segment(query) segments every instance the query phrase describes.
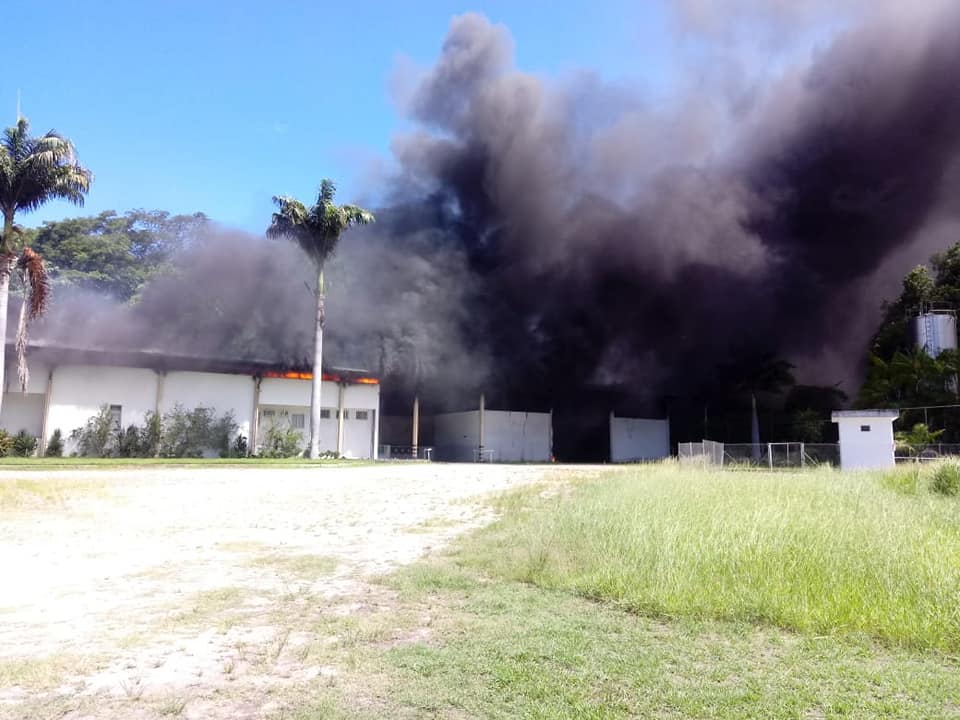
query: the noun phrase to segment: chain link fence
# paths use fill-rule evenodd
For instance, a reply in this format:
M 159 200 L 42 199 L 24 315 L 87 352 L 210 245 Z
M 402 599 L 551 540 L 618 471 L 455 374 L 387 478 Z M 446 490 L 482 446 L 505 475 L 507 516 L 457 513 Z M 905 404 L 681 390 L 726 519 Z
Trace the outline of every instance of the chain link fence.
M 733 469 L 765 469 L 813 467 L 824 464 L 839 466 L 840 460 L 839 445 L 834 443 L 811 443 L 791 442 L 769 443 L 721 443 L 706 440 L 699 442 L 678 443 L 678 457 L 681 463 Z

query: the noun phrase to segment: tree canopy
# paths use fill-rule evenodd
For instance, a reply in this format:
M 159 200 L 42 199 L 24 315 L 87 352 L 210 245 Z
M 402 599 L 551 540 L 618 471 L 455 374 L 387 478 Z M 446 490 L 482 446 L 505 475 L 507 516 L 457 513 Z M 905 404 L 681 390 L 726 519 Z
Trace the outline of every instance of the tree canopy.
M 268 237 L 285 237 L 295 240 L 318 268 L 322 268 L 333 252 L 342 233 L 351 226 L 371 223 L 375 220 L 373 214 L 357 205 L 335 205 L 334 200 L 336 188 L 333 181 L 325 178 L 321 183 L 316 203 L 309 209 L 301 202 L 289 196 L 274 196 L 273 201 L 277 207 L 277 212 L 273 213 L 270 225 L 267 230 Z
M 15 213 L 33 211 L 52 199 L 61 199 L 82 205 L 93 175 L 76 161 L 73 145 L 69 140 L 52 130 L 41 136 L 31 136 L 27 118 L 19 118 L 15 126 L 5 129 L 0 140 L 0 208 L 5 220 L 3 234 L 0 238 L 0 251 L 7 254 L 14 252 L 12 231 L 19 231 L 13 225 Z
M 945 304 L 960 309 L 960 242 L 945 251 L 932 256 L 929 265 L 916 266 L 904 276 L 900 296 L 885 305 L 884 316 L 872 340 L 867 359 L 866 375 L 857 397 L 857 405 L 861 407 L 899 408 L 926 407 L 957 404 L 960 400 L 957 376 L 960 371 L 960 353 L 950 348 L 933 357 L 916 343 L 911 321 L 921 309 L 932 304 Z M 935 411 L 905 413 L 900 425 L 908 426 L 910 422 L 928 421 L 933 425 L 948 427 L 948 440 L 960 439 L 960 414 L 955 409 L 945 408 Z
M 137 209 L 119 215 L 113 211 L 107 211 L 95 216 L 71 218 L 61 221 L 48 221 L 37 229 L 25 231 L 24 239 L 46 259 L 52 282 L 76 286 L 106 294 L 124 302 L 135 297 L 149 279 L 169 266 L 174 256 L 185 248 L 207 225 L 208 220 L 201 212 L 188 215 L 172 215 L 163 211 Z

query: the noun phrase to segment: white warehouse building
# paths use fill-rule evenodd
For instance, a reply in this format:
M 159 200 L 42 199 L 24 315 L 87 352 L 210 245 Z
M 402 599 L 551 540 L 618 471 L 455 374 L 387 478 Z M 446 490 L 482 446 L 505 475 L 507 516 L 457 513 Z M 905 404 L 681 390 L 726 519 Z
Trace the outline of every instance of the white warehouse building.
M 268 425 L 282 418 L 302 433 L 304 447 L 308 441 L 312 376 L 308 373 L 291 372 L 276 364 L 166 355 L 154 351 L 110 352 L 38 346 L 30 349 L 30 380 L 26 392 L 21 392 L 14 369 L 16 364 L 9 351 L 0 426 L 12 434 L 23 430 L 39 438 L 41 449 L 58 428 L 64 437 L 66 455 L 72 451 L 68 436 L 106 405 L 110 408 L 121 427 L 143 423 L 149 411 L 162 415 L 179 405 L 189 410 L 199 406 L 209 407 L 219 414 L 231 412 L 252 453 L 262 445 Z M 380 394 L 379 381 L 363 371 L 333 368 L 324 373 L 321 394 L 320 450 L 355 458 L 377 458 Z

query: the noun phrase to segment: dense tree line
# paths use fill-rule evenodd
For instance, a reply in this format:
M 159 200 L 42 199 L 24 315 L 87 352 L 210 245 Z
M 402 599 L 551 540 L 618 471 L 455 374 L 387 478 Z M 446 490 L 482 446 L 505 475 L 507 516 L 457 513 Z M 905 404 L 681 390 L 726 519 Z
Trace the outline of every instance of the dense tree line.
M 80 217 L 46 222 L 39 228 L 24 231 L 24 241 L 44 257 L 51 280 L 56 284 L 71 285 L 102 293 L 121 301 L 129 301 L 135 298 L 148 280 L 169 267 L 173 258 L 187 246 L 208 224 L 205 214 L 173 215 L 165 211 L 137 209 L 118 214 L 112 210 L 90 217 Z
M 918 345 L 913 328 L 913 318 L 923 309 L 933 306 L 960 308 L 960 242 L 931 258 L 929 265 L 920 265 L 909 271 L 903 279 L 901 294 L 894 300 L 886 304 L 882 321 L 872 340 L 867 359 L 866 375 L 857 398 L 859 407 L 876 407 L 905 408 L 948 405 L 960 403 L 960 387 L 956 381 L 960 369 L 960 354 L 955 350 L 944 350 L 934 357 Z M 960 441 L 960 412 L 953 407 L 933 410 L 905 410 L 898 425 L 905 427 L 917 422 L 929 423 L 931 427 L 947 429 L 943 441 Z

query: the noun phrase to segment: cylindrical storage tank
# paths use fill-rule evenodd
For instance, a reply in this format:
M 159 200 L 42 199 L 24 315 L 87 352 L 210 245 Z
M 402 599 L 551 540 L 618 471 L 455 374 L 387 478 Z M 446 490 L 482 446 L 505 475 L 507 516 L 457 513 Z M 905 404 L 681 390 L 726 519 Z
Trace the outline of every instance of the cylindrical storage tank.
M 957 320 L 955 314 L 943 312 L 928 312 L 916 316 L 914 320 L 914 327 L 916 344 L 925 350 L 930 356 L 935 357 L 944 350 L 951 349 L 957 349 L 958 345 L 957 336 Z

